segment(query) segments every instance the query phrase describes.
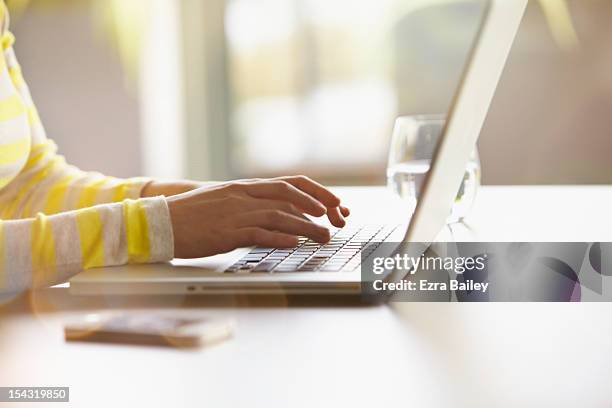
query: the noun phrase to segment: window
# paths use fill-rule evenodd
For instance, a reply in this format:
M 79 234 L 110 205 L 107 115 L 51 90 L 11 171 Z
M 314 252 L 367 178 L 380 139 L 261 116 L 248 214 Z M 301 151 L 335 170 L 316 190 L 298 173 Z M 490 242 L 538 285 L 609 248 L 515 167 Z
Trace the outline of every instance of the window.
M 453 2 L 398 0 L 228 0 L 225 11 L 225 27 L 230 94 L 228 117 L 231 138 L 229 154 L 233 172 L 245 176 L 290 173 L 307 173 L 320 178 L 347 182 L 382 177 L 393 120 L 400 114 L 439 113 L 446 110 L 477 28 L 482 10 L 482 2 Z

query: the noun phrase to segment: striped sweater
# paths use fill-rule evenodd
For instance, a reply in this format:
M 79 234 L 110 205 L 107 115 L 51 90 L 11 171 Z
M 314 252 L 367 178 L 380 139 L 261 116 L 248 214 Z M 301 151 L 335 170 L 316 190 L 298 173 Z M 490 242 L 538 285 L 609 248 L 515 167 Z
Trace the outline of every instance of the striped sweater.
M 11 293 L 34 287 L 42 287 L 63 282 L 84 269 L 130 263 L 144 263 L 170 260 L 173 256 L 173 237 L 167 203 L 163 197 L 139 199 L 141 191 L 148 179 L 119 179 L 82 171 L 66 163 L 63 157 L 58 155 L 56 146 L 46 135 L 13 51 L 14 37 L 8 30 L 9 18 L 4 0 L 0 0 L 1 45 L 0 62 L 0 293 Z

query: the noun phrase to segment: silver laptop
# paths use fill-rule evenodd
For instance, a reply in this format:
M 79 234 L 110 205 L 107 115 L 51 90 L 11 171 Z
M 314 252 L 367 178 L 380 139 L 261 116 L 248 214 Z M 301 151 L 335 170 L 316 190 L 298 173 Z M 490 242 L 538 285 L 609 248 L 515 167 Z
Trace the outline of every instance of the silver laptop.
M 205 259 L 158 264 L 94 269 L 82 273 L 71 280 L 70 289 L 73 294 L 84 295 L 202 294 L 359 294 L 361 289 L 361 263 L 380 242 L 413 242 L 432 243 L 443 228 L 470 157 L 480 133 L 523 16 L 528 0 L 490 0 L 487 5 L 479 32 L 457 91 L 416 208 L 410 219 L 398 219 L 395 225 L 352 226 L 335 232 L 330 244 L 322 245 L 301 238 L 298 247 L 289 250 L 269 248 L 248 248 Z

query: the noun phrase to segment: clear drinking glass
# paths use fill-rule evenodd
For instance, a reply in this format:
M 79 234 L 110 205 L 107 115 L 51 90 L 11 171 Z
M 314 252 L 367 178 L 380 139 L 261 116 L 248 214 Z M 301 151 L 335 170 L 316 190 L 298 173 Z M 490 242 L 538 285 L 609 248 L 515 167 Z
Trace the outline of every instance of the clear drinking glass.
M 388 186 L 403 199 L 404 199 L 413 212 L 416 207 L 426 175 L 430 168 L 432 158 L 446 121 L 445 115 L 402 116 L 396 121 L 391 145 L 387 172 Z M 449 218 L 448 222 L 460 222 L 468 215 L 474 202 L 481 179 L 481 172 L 480 161 L 476 148 L 469 162 Z

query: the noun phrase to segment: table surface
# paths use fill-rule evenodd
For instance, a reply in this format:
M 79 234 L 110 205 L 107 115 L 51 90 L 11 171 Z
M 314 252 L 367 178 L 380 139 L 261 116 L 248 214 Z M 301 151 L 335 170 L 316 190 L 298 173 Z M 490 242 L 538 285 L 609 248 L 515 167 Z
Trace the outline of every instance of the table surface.
M 70 386 L 71 406 L 103 407 L 114 406 L 264 406 L 410 406 L 428 407 L 449 406 L 481 407 L 500 406 L 612 406 L 612 396 L 608 378 L 612 368 L 612 306 L 605 304 L 445 304 L 401 303 L 379 306 L 348 305 L 336 300 L 231 297 L 223 298 L 77 298 L 69 296 L 66 288 L 55 288 L 18 297 L 0 307 L 0 386 Z M 468 222 L 474 240 L 503 241 L 612 241 L 612 187 L 483 187 Z M 194 351 L 133 346 L 67 343 L 63 339 L 63 324 L 93 312 L 109 309 L 161 314 L 229 318 L 235 321 L 235 338 L 219 345 Z M 337 190 L 352 207 L 355 223 L 397 218 L 399 213 L 379 208 L 392 199 L 383 188 L 341 188 Z

